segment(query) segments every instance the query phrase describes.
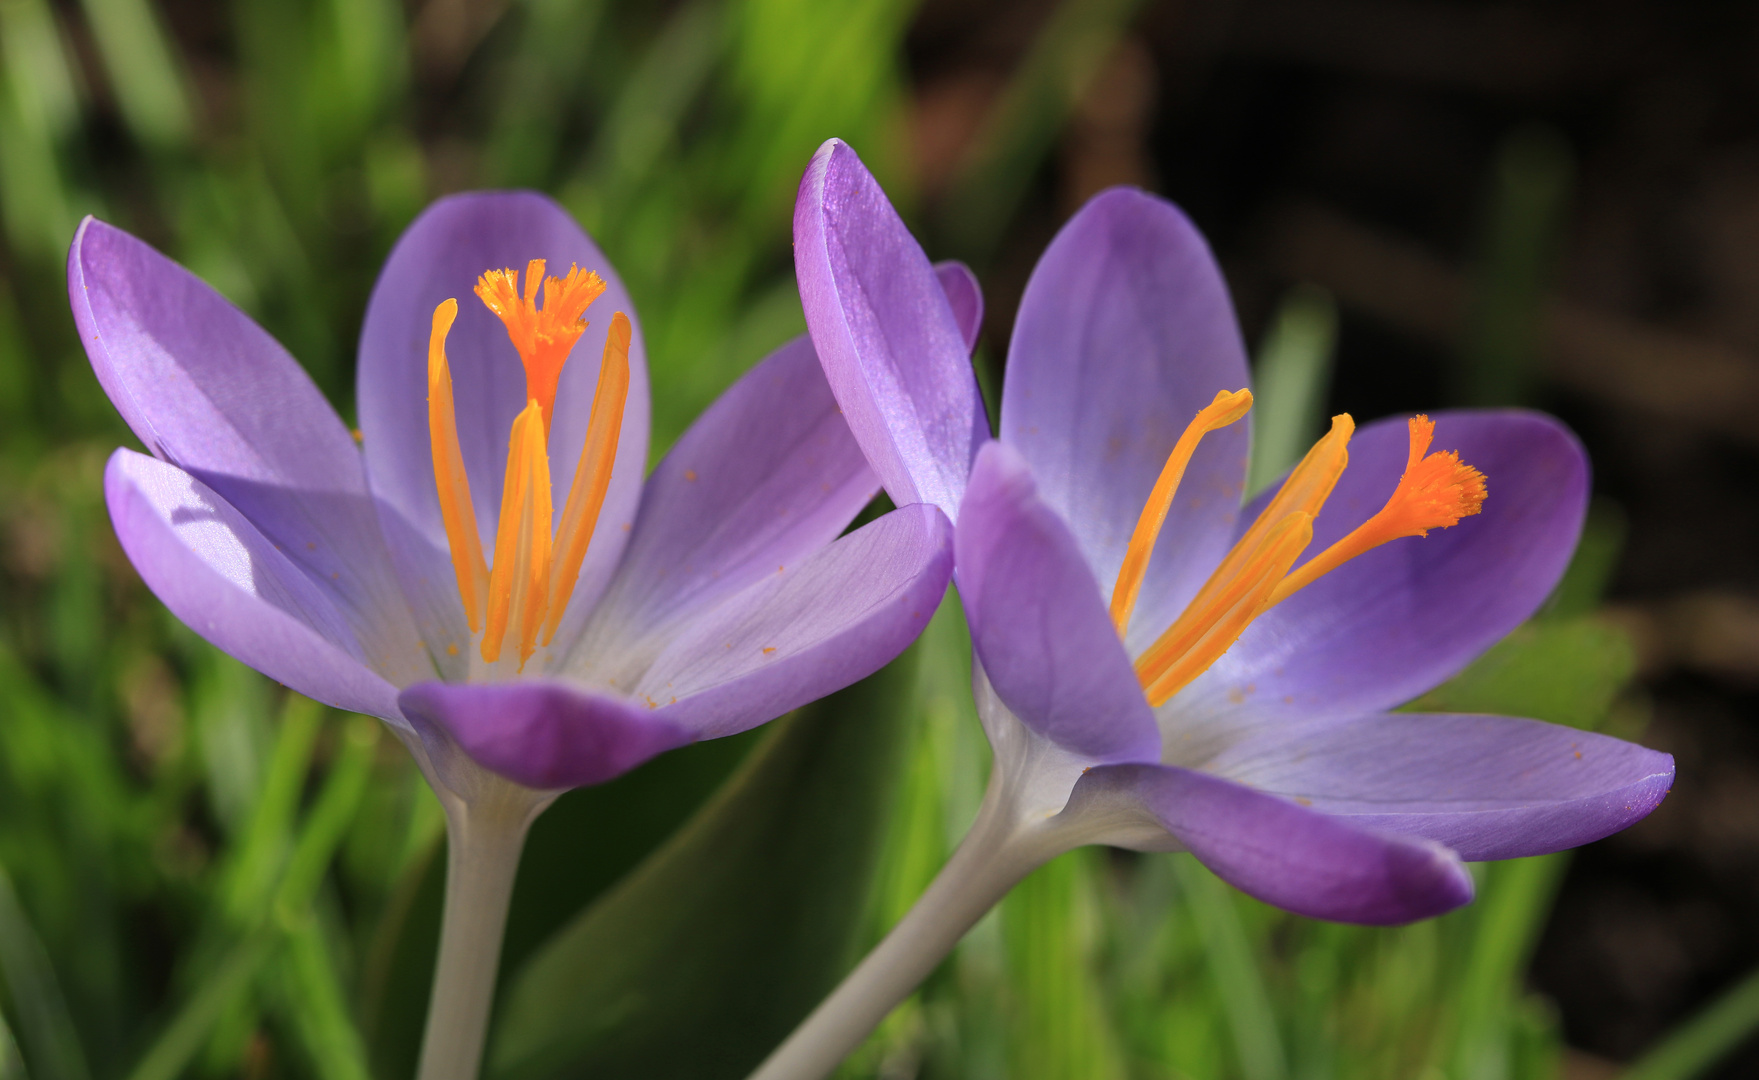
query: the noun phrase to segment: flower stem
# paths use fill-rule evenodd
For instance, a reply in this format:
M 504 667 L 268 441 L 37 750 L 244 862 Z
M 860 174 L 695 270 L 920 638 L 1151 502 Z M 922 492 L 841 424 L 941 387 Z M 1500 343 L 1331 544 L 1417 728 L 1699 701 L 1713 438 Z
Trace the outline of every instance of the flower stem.
M 1065 848 L 1053 833 L 1021 823 L 994 776 L 972 829 L 919 900 L 880 943 L 754 1072 L 749 1080 L 817 1080 L 830 1074 L 936 967 L 971 928 L 1027 874 Z
M 528 827 L 541 806 L 531 806 L 528 800 L 487 798 L 477 801 L 447 800 L 448 858 L 443 923 L 418 1076 L 419 1080 L 474 1080 L 478 1074 L 495 987 L 500 951 L 513 885 Z

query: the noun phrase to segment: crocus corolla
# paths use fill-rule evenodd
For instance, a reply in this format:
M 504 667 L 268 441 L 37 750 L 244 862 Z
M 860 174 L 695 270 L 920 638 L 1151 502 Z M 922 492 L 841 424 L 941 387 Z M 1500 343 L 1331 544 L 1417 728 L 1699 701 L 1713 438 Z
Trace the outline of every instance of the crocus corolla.
M 383 718 L 410 748 L 447 809 L 452 843 L 446 923 L 422 1075 L 475 1075 L 507 896 L 526 825 L 561 789 L 605 781 L 674 746 L 746 730 L 876 671 L 915 638 L 943 594 L 952 564 L 950 524 L 932 504 L 903 508 L 841 536 L 878 487 L 803 336 L 764 359 L 705 412 L 646 479 L 648 392 L 641 332 L 625 290 L 596 246 L 560 208 L 536 193 L 480 193 L 446 198 L 426 210 L 395 246 L 367 304 L 358 364 L 359 433 L 351 433 L 297 363 L 262 329 L 193 275 L 125 232 L 88 218 L 71 245 L 68 282 L 75 320 L 100 382 L 151 456 L 119 448 L 106 469 L 106 497 L 120 543 L 150 588 L 183 621 L 230 655 L 322 703 Z
M 1225 284 L 1202 237 L 1175 206 L 1133 188 L 1096 196 L 1056 235 L 1025 288 L 1009 348 L 998 441 L 991 441 L 959 328 L 976 286 L 949 294 L 855 152 L 833 139 L 815 157 L 802 183 L 795 216 L 796 266 L 810 332 L 845 416 L 895 502 L 933 501 L 955 521 L 956 581 L 972 632 L 977 706 L 996 756 L 989 791 L 973 829 L 920 904 L 758 1074 L 767 1079 L 823 1075 L 1025 873 L 1061 851 L 1090 842 L 1148 851 L 1186 850 L 1242 891 L 1306 916 L 1387 925 L 1435 915 L 1470 900 L 1473 883 L 1462 862 L 1551 852 L 1600 838 L 1647 815 L 1672 784 L 1672 758 L 1614 738 L 1519 718 L 1388 712 L 1450 676 L 1532 613 L 1557 582 L 1577 541 L 1587 498 L 1587 463 L 1575 439 L 1552 419 L 1522 411 L 1459 412 L 1355 426 L 1343 415 L 1285 483 L 1240 506 L 1248 454 L 1249 371 Z

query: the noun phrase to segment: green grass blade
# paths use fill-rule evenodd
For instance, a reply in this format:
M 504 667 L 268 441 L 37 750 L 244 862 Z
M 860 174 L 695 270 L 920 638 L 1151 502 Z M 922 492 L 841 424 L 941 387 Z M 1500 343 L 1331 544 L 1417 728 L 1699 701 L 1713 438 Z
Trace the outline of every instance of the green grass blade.
M 1328 293 L 1311 285 L 1293 289 L 1282 302 L 1255 360 L 1252 444 L 1245 498 L 1262 491 L 1295 465 L 1321 433 L 1337 331 L 1337 307 Z
M 51 963 L 3 868 L 0 868 L 0 970 L 31 1068 L 39 1080 L 88 1080 L 89 1072 L 77 1033 Z
M 118 106 L 131 133 L 144 144 L 155 149 L 166 149 L 187 144 L 193 133 L 192 111 L 184 70 L 172 44 L 147 0 L 83 0 L 83 7 Z
M 1174 857 L 1173 864 L 1182 899 L 1189 904 L 1201 934 L 1209 968 L 1224 1009 L 1244 1080 L 1286 1080 L 1289 1073 L 1276 1015 L 1253 949 L 1229 889 L 1192 858 Z
M 280 935 L 267 928 L 249 936 L 234 946 L 177 1014 L 129 1075 L 127 1080 L 176 1080 L 188 1067 L 203 1046 L 215 1024 L 258 974 L 277 944 Z
M 1738 982 L 1708 1007 L 1666 1036 L 1621 1075 L 1620 1080 L 1693 1080 L 1714 1066 L 1731 1050 L 1749 1038 L 1759 1026 L 1759 971 L 1755 971 Z

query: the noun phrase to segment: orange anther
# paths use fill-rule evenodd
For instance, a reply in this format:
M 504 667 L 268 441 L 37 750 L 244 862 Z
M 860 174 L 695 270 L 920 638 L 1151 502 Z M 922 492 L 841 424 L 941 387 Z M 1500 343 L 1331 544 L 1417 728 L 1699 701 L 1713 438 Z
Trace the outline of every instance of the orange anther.
M 1120 635 L 1125 632 L 1144 579 L 1152 551 L 1186 469 L 1202 437 L 1245 417 L 1254 400 L 1249 390 L 1243 389 L 1235 392 L 1220 391 L 1209 405 L 1200 410 L 1174 445 L 1140 515 L 1127 548 L 1111 599 L 1110 614 Z
M 457 433 L 452 385 L 444 343 L 457 313 L 457 302 L 450 298 L 435 307 L 429 345 L 428 390 L 430 437 L 438 499 L 467 622 L 472 632 L 479 631 L 488 582 L 488 574 Z
M 616 312 L 609 329 L 585 439 L 555 541 L 555 561 L 549 584 L 549 611 L 541 642 L 547 646 L 555 633 L 574 588 L 607 491 L 616 454 L 629 383 L 628 355 L 633 327 L 623 312 Z
M 485 662 L 497 662 L 509 626 L 517 631 L 521 669 L 532 654 L 547 606 L 552 534 L 550 478 L 540 407 L 533 399 L 513 423 L 502 496 L 493 569 L 490 576 L 486 625 L 481 650 Z

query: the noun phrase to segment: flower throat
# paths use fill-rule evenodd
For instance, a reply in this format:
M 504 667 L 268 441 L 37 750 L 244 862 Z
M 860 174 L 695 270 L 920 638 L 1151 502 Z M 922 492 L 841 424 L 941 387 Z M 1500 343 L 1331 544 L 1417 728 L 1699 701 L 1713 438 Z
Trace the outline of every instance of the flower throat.
M 559 525 L 552 528 L 552 498 L 547 441 L 560 374 L 572 348 L 587 327 L 583 313 L 607 288 L 598 274 L 571 267 L 566 277 L 544 277 L 545 260 L 533 259 L 526 266 L 523 293 L 514 269 L 485 271 L 475 286 L 476 296 L 501 319 L 525 369 L 528 403 L 512 424 L 491 570 L 486 562 L 459 441 L 445 340 L 459 310 L 455 298 L 440 303 L 434 311 L 428 358 L 429 423 L 436 487 L 457 582 L 471 634 L 479 635 L 482 660 L 495 664 L 511 629 L 515 632 L 520 670 L 536 649 L 552 640 L 574 588 L 607 491 L 618 442 L 629 383 L 630 322 L 622 311 L 612 315 L 584 442 Z
M 1424 414 L 1408 420 L 1409 448 L 1405 471 L 1383 509 L 1295 570 L 1293 566 L 1312 540 L 1312 524 L 1346 467 L 1354 422 L 1347 413 L 1333 417 L 1330 431 L 1315 444 L 1172 625 L 1135 660 L 1135 670 L 1151 705 L 1158 707 L 1214 664 L 1261 613 L 1347 561 L 1393 539 L 1426 535 L 1429 529 L 1448 527 L 1480 511 L 1487 492 L 1485 474 L 1461 461 L 1456 451 L 1429 453 L 1435 426 Z M 1250 391 L 1222 392 L 1194 418 L 1173 448 L 1136 524 L 1111 599 L 1111 619 L 1122 637 L 1143 583 L 1150 555 L 1184 473 L 1202 437 L 1245 416 L 1253 403 Z

